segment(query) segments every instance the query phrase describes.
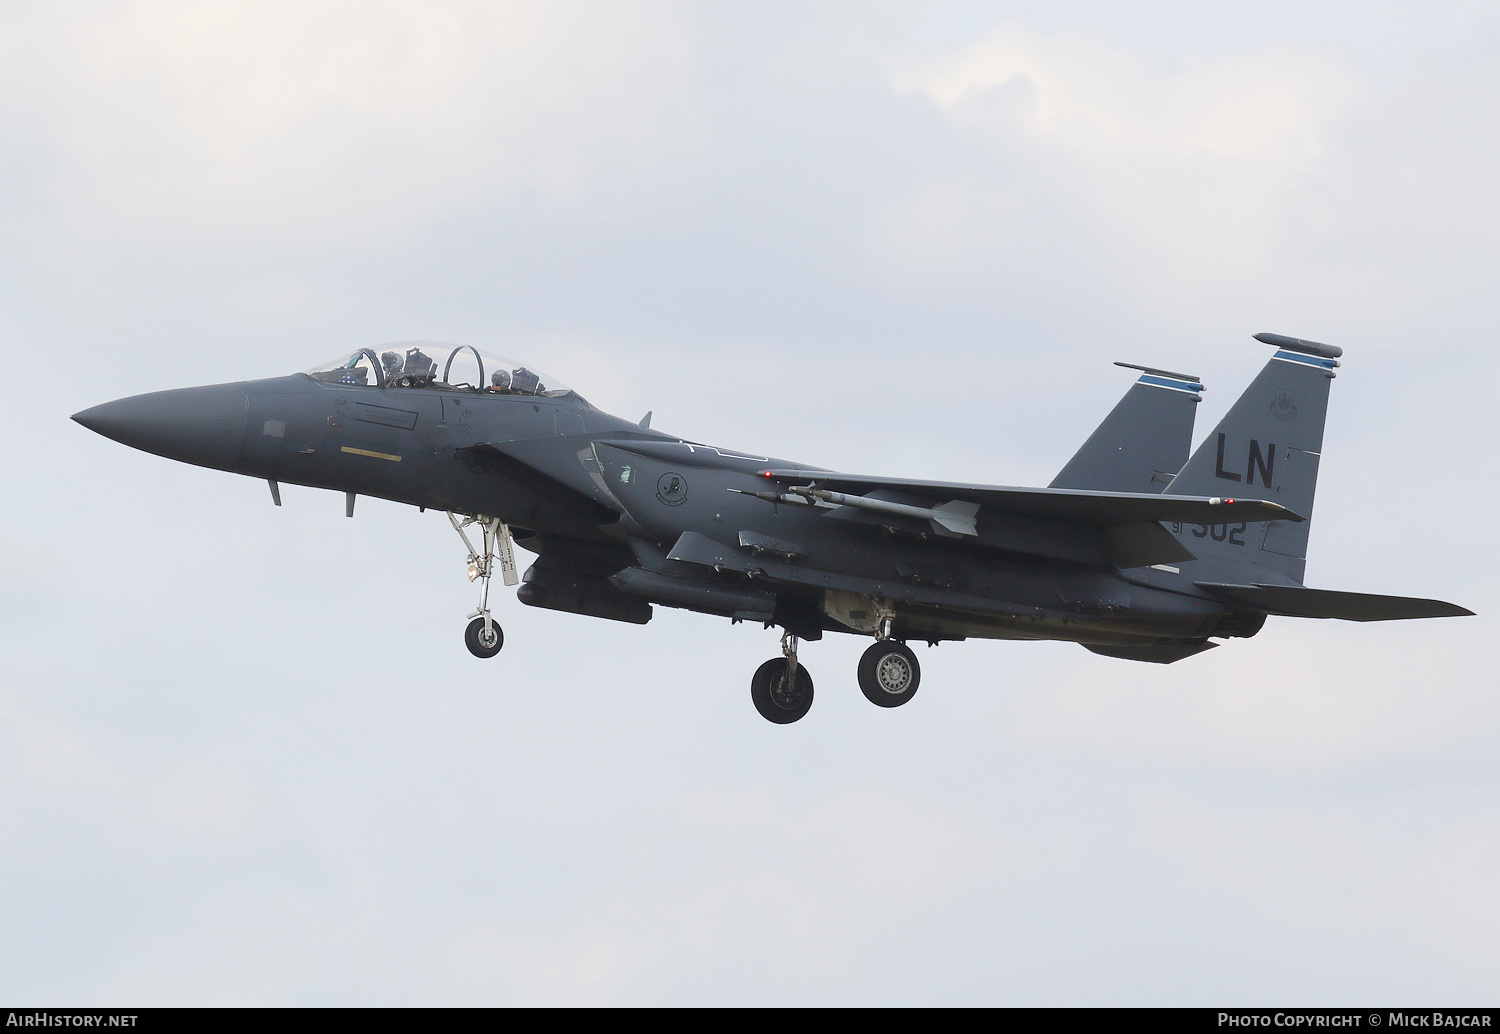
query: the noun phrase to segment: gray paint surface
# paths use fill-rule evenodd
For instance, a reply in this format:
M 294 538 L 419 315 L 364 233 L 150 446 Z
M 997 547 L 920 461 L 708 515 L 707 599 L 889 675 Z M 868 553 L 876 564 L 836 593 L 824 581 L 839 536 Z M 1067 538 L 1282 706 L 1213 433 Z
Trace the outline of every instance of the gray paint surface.
M 1265 334 L 1279 350 L 1163 493 L 1136 492 L 1186 447 L 1197 382 L 1149 369 L 1047 490 L 852 476 L 685 441 L 600 412 L 573 392 L 551 398 L 428 381 L 406 388 L 395 375 L 375 385 L 332 383 L 325 374 L 162 392 L 103 404 L 73 416 L 78 423 L 146 452 L 268 480 L 338 491 L 361 495 L 503 521 L 541 560 L 526 573 L 522 603 L 638 624 L 650 619 L 649 603 L 782 627 L 792 636 L 817 641 L 827 631 L 874 635 L 877 641 L 989 639 L 1070 640 L 1119 658 L 1171 663 L 1216 645 L 1209 638 L 1254 636 L 1270 613 L 1367 621 L 1472 614 L 1450 603 L 1303 590 L 1300 585 L 1336 348 Z M 1061 487 L 1093 480 L 1102 490 Z

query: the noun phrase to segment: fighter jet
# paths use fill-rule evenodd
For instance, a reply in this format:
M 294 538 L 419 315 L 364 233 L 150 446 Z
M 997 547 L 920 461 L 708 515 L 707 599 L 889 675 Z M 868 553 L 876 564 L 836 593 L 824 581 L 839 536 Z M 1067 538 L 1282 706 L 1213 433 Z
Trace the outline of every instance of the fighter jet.
M 464 638 L 475 657 L 497 656 L 505 637 L 489 606 L 490 582 L 497 572 L 524 605 L 641 625 L 663 605 L 782 630 L 781 655 L 764 662 L 751 679 L 752 704 L 771 723 L 791 724 L 809 713 L 815 686 L 797 648 L 832 631 L 871 637 L 855 679 L 869 701 L 890 709 L 914 699 L 921 667 L 909 643 L 984 639 L 1072 641 L 1104 657 L 1169 664 L 1260 631 L 1268 615 L 1364 621 L 1466 615 L 1471 611 L 1442 601 L 1308 588 L 1302 584 L 1329 391 L 1342 349 L 1296 338 L 1258 333 L 1275 351 L 1262 372 L 1190 457 L 1193 416 L 1204 386 L 1194 377 L 1144 366 L 1126 395 L 1048 488 L 1022 488 L 856 475 L 686 440 L 598 410 L 571 388 L 522 364 L 466 346 L 407 343 L 357 351 L 291 376 L 152 393 L 110 402 L 74 415 L 74 421 L 124 444 L 176 460 L 264 479 L 277 506 L 282 482 L 343 492 L 349 517 L 362 494 L 444 512 L 467 548 L 469 577 L 481 590 Z M 519 579 L 513 543 L 537 555 Z

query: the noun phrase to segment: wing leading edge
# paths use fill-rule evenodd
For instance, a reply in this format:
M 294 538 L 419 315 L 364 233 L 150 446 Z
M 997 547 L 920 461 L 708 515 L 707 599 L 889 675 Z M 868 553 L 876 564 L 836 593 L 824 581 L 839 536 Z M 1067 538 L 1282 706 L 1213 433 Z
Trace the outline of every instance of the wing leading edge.
M 762 476 L 781 485 L 811 485 L 819 489 L 848 493 L 895 490 L 945 503 L 956 500 L 976 503 L 982 507 L 1014 515 L 1106 527 L 1165 521 L 1214 525 L 1228 522 L 1303 521 L 1303 517 L 1284 507 L 1266 500 L 1011 487 L 845 475 L 807 469 L 774 469 L 761 471 Z

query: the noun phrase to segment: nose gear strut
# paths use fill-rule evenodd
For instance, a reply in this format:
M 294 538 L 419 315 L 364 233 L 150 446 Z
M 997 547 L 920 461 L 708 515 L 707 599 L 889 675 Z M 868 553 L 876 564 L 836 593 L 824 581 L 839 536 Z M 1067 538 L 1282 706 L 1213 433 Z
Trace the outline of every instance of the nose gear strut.
M 494 657 L 503 646 L 503 632 L 492 616 L 488 603 L 490 581 L 498 561 L 503 583 L 509 587 L 519 582 L 509 528 L 500 519 L 480 514 L 460 515 L 448 510 L 447 516 L 468 550 L 468 579 L 481 581 L 480 607 L 468 616 L 471 620 L 465 634 L 465 641 L 471 653 L 480 658 Z M 483 552 L 476 551 L 464 529 L 476 523 L 482 529 Z

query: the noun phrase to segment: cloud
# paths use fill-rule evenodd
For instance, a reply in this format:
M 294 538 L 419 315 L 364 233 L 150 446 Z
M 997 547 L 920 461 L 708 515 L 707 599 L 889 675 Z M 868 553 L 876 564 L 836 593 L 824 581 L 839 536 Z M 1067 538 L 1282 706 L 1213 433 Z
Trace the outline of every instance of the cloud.
M 585 186 L 651 163 L 667 126 L 686 114 L 684 81 L 693 58 L 687 39 L 668 21 L 652 18 L 637 5 L 565 3 L 230 3 L 198 5 L 141 0 L 79 12 L 61 8 L 32 34 L 49 36 L 50 47 L 36 50 L 14 36 L 0 80 L 10 94 L 28 98 L 9 117 L 37 139 L 50 173 L 39 188 L 67 214 L 76 232 L 130 234 L 140 243 L 190 244 L 215 235 L 361 249 L 494 200 L 569 198 Z
M 1317 148 L 1316 130 L 1346 107 L 1353 84 L 1345 61 L 1290 43 L 1276 44 L 1252 54 L 1170 59 L 1077 33 L 1044 34 L 1017 23 L 1005 23 L 947 58 L 940 59 L 922 80 L 905 84 L 926 91 L 955 121 L 982 129 L 995 129 L 994 113 L 983 102 L 995 89 L 1013 85 L 1026 90 L 1026 101 L 1015 114 L 1026 131 L 1102 163 L 1128 155 L 1214 159 L 1276 156 L 1290 150 L 1294 158 Z
M 1017 22 L 1004 22 L 973 42 L 944 53 L 892 62 L 891 81 L 898 90 L 928 98 L 955 131 L 989 150 L 993 175 L 933 182 L 893 212 L 882 247 L 897 276 L 914 272 L 943 245 L 954 256 L 1016 246 L 1018 229 L 1026 246 L 1048 250 L 1047 227 L 1056 222 L 1054 206 L 1076 209 L 1069 222 L 1098 220 L 1090 235 L 1134 252 L 1156 282 L 1177 293 L 1263 271 L 1271 261 L 1293 199 L 1331 158 L 1329 130 L 1367 88 L 1345 54 L 1286 41 L 1220 56 L 1174 56 L 1121 45 L 1080 31 L 1041 32 Z

